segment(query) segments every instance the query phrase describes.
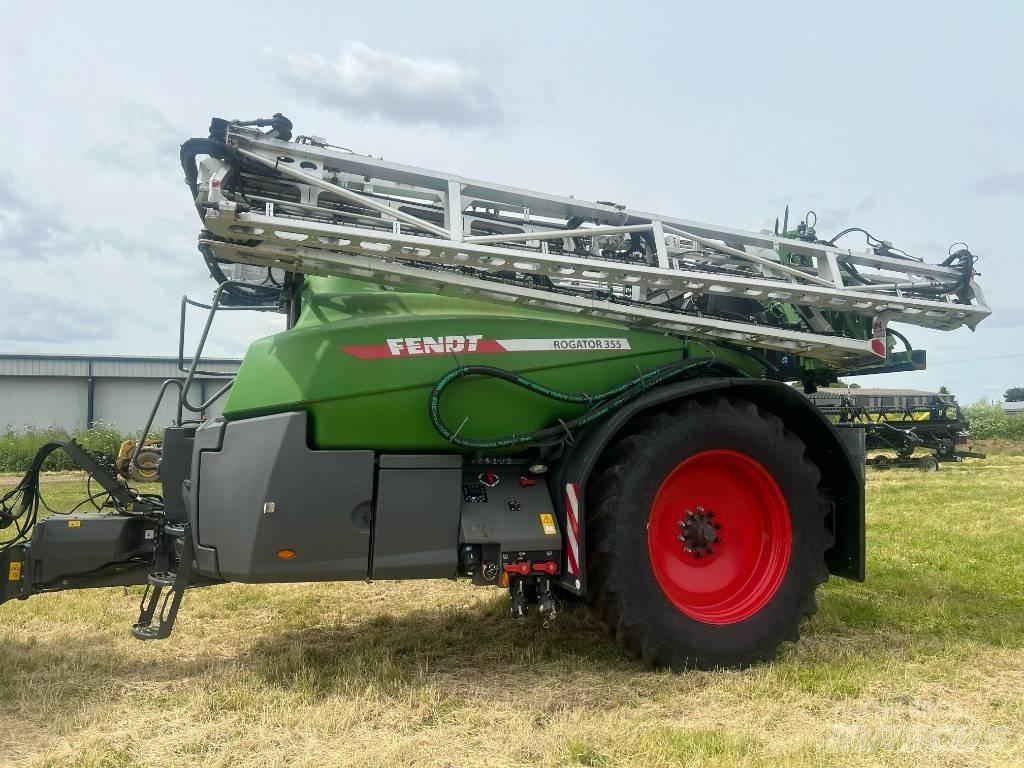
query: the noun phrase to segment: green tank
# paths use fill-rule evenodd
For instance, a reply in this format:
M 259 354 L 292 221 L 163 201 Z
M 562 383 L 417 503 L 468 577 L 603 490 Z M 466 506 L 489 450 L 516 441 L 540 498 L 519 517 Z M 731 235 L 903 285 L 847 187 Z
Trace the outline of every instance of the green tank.
M 696 341 L 596 321 L 576 322 L 564 314 L 423 293 L 397 291 L 350 279 L 315 277 L 305 280 L 300 314 L 294 327 L 251 344 L 223 410 L 227 421 L 301 409 L 308 413 L 312 447 L 323 449 L 366 448 L 378 451 L 456 451 L 434 428 L 427 413 L 430 391 L 444 374 L 461 365 L 489 365 L 520 373 L 548 387 L 571 392 L 600 392 L 654 368 L 681 360 L 713 357 L 732 363 L 756 378 L 763 372 L 749 355 Z M 463 437 L 486 438 L 537 430 L 582 414 L 585 406 L 556 402 L 494 378 L 468 377 L 454 382 L 444 395 L 442 418 Z

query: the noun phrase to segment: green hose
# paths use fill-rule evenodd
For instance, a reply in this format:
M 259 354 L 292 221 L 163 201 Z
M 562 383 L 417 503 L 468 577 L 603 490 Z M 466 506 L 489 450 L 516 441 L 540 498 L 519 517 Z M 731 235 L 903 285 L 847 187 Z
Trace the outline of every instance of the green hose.
M 744 371 L 728 363 L 709 359 L 685 362 L 681 361 L 650 370 L 605 391 L 594 394 L 565 392 L 551 388 L 518 374 L 496 367 L 481 365 L 466 366 L 453 369 L 440 378 L 430 393 L 429 412 L 431 422 L 437 432 L 450 444 L 467 449 L 496 449 L 561 440 L 572 437 L 572 431 L 600 419 L 654 387 L 690 371 L 700 368 L 718 367 L 733 374 L 749 377 Z M 584 414 L 570 421 L 560 421 L 558 425 L 533 432 L 508 435 L 490 440 L 477 440 L 461 437 L 444 423 L 440 413 L 440 403 L 444 390 L 455 380 L 471 375 L 488 376 L 503 380 L 542 396 L 561 402 L 590 406 Z

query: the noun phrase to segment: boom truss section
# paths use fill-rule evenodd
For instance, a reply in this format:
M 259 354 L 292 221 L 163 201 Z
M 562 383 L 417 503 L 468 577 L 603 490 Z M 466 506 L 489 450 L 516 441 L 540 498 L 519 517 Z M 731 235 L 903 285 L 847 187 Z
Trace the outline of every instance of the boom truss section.
M 591 202 L 504 186 L 394 163 L 345 151 L 312 137 L 285 142 L 249 127 L 227 126 L 220 150 L 202 161 L 194 191 L 206 230 L 200 241 L 219 260 L 309 274 L 349 276 L 390 285 L 415 287 L 442 294 L 518 304 L 618 322 L 632 327 L 784 351 L 850 368 L 878 363 L 885 354 L 885 327 L 892 321 L 946 330 L 975 325 L 991 313 L 974 279 L 973 258 L 965 249 L 940 264 L 929 264 L 882 249 L 857 252 L 814 241 L 739 230 L 634 210 L 611 202 Z

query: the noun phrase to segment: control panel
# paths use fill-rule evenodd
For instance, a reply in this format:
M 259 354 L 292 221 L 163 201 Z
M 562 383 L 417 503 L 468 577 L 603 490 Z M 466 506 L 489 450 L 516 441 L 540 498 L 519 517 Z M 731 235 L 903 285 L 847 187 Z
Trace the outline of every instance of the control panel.
M 523 552 L 554 552 L 553 558 L 557 559 L 562 547 L 561 532 L 557 523 L 556 510 L 544 476 L 530 473 L 525 465 L 500 465 L 485 467 L 466 467 L 463 474 L 462 499 L 460 522 L 460 545 L 484 545 L 495 548 L 502 554 L 510 554 L 513 561 Z

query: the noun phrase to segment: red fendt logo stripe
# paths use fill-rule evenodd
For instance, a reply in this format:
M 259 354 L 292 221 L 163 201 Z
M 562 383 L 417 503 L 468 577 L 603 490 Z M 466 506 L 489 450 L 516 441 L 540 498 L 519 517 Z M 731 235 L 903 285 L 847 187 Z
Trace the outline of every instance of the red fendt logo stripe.
M 488 354 L 518 352 L 562 351 L 622 351 L 632 349 L 627 338 L 589 338 L 507 339 L 485 339 L 480 335 L 448 335 L 450 336 L 388 338 L 384 344 L 341 346 L 339 350 L 360 359 L 372 359 L 459 354 Z

